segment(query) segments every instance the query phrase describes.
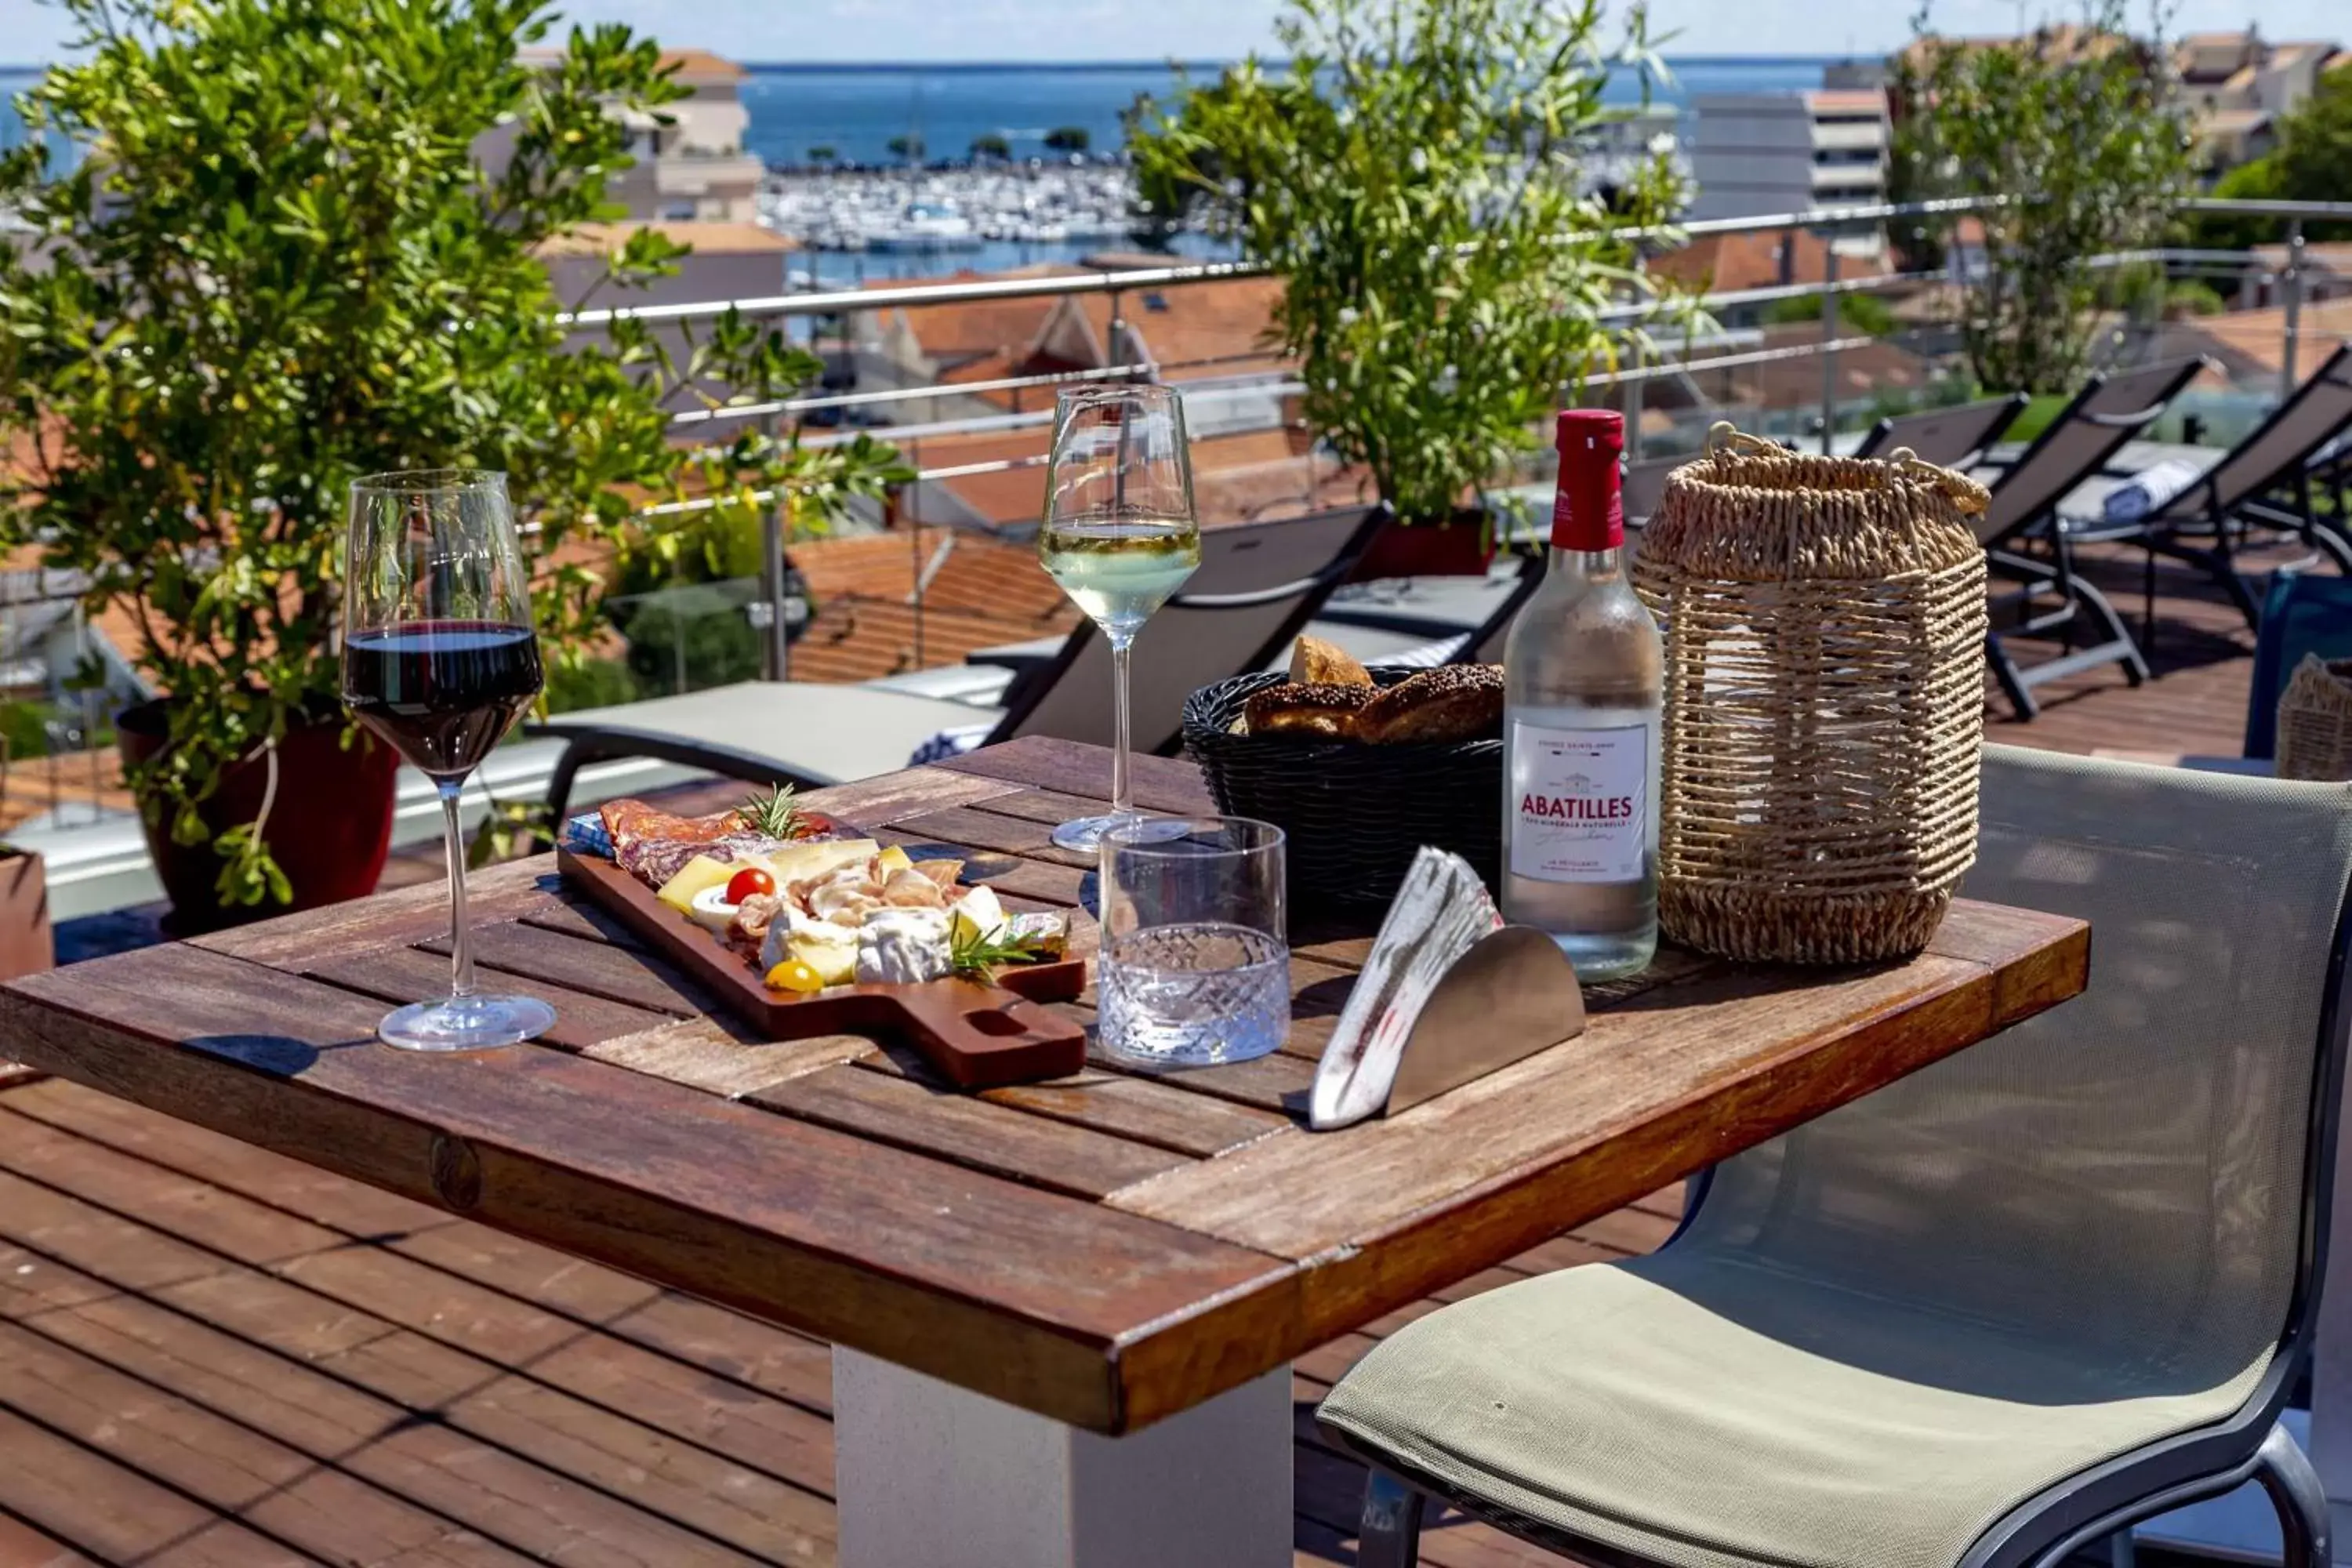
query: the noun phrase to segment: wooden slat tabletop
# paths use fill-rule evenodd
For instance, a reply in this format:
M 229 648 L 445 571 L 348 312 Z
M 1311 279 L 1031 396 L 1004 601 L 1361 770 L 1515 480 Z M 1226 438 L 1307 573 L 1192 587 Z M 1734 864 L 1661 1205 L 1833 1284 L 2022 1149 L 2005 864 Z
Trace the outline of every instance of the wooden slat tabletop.
M 1926 953 L 1907 963 L 1811 973 L 1728 965 L 1671 952 L 1638 980 L 1591 990 L 1587 1034 L 1385 1121 L 1315 1135 L 1299 1120 L 1314 1061 L 1367 943 L 1360 930 L 1300 932 L 1293 977 L 1299 1016 L 1287 1048 L 1257 1062 L 1159 1077 L 1098 1058 L 1076 1078 L 969 1096 L 948 1091 L 911 1052 L 853 1036 L 766 1043 L 709 1011 L 701 990 L 562 889 L 544 857 L 476 878 L 473 909 L 484 982 L 546 997 L 562 1020 L 546 1041 L 467 1058 L 421 1057 L 376 1046 L 371 1033 L 386 1003 L 432 994 L 446 981 L 444 893 L 429 886 L 32 977 L 0 990 L 0 1038 L 37 1068 L 1093 1430 L 1122 1432 L 1186 1408 L 2077 993 L 2086 980 L 2088 931 L 2078 921 L 1964 901 Z M 1101 805 L 1108 755 L 1060 742 L 1027 741 L 814 795 L 813 804 L 890 842 L 954 847 L 974 877 L 1030 905 L 1078 905 L 1090 892 L 1086 864 L 1045 843 L 1051 823 Z M 1190 763 L 1139 759 L 1137 799 L 1156 810 L 1202 810 L 1208 801 Z

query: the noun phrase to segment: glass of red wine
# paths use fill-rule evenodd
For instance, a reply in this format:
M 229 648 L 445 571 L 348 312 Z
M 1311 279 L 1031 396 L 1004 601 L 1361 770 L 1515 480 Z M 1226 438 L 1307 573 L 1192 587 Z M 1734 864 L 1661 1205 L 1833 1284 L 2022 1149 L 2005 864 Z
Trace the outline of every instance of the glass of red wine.
M 342 679 L 345 700 L 360 721 L 436 782 L 444 805 L 452 915 L 453 982 L 448 998 L 401 1006 L 383 1018 L 377 1033 L 386 1044 L 415 1050 L 467 1050 L 517 1043 L 541 1035 L 555 1023 L 554 1009 L 535 997 L 480 994 L 476 987 L 467 918 L 459 799 L 463 783 L 535 699 L 543 681 L 532 622 L 530 588 L 502 472 L 436 468 L 372 475 L 352 483 L 343 603 Z

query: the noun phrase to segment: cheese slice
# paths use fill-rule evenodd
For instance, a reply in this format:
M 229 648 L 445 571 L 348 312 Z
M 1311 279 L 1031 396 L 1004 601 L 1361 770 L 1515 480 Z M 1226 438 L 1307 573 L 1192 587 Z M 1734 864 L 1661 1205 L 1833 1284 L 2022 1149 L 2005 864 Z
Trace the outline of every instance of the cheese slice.
M 896 872 L 911 868 L 912 861 L 904 849 L 895 845 L 882 849 L 877 857 L 877 879 L 887 882 L 889 877 Z
M 976 885 L 966 889 L 962 897 L 951 906 L 950 940 L 958 942 L 967 942 L 993 934 L 1006 923 L 1007 915 L 996 895 L 987 886 Z
M 780 891 L 790 882 L 818 877 L 846 864 L 868 859 L 877 855 L 879 846 L 871 838 L 792 844 L 746 863 L 764 864 L 775 878 Z
M 698 855 L 689 860 L 657 890 L 656 897 L 682 915 L 691 917 L 694 898 L 708 888 L 723 886 L 743 866 L 705 855 Z

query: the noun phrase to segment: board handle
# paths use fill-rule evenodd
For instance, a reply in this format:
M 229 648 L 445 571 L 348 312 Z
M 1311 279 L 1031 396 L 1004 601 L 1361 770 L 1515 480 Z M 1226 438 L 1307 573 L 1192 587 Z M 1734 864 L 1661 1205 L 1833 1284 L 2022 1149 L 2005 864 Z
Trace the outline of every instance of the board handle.
M 964 979 L 909 988 L 899 998 L 906 1026 L 929 1060 L 961 1089 L 984 1089 L 1071 1075 L 1084 1068 L 1087 1041 L 1082 1026 L 1001 987 Z

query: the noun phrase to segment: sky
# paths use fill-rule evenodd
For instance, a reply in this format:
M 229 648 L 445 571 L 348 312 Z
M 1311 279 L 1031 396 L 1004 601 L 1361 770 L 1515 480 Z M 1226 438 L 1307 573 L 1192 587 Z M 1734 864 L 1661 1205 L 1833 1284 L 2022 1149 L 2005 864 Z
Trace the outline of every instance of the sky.
M 707 47 L 739 59 L 768 61 L 1034 61 L 1225 59 L 1269 47 L 1278 0 L 555 0 L 561 11 L 578 19 L 621 20 L 674 45 Z M 1880 53 L 1907 37 L 1910 0 L 1653 0 L 1653 31 L 1675 32 L 1669 53 L 1718 55 Z M 2242 28 L 2251 17 L 2271 37 L 2331 37 L 2352 46 L 2352 13 L 2341 0 L 2180 0 L 2169 30 Z M 0 0 L 0 60 L 26 64 L 54 58 L 65 43 L 64 19 L 43 0 Z M 1939 30 L 1956 33 L 2004 32 L 2076 7 L 2063 0 L 1937 0 L 1933 15 Z

